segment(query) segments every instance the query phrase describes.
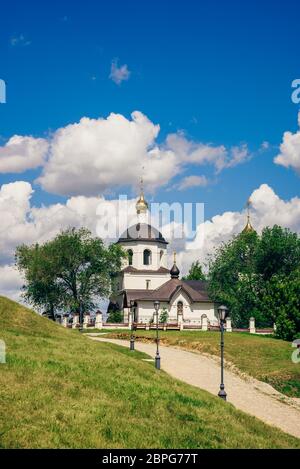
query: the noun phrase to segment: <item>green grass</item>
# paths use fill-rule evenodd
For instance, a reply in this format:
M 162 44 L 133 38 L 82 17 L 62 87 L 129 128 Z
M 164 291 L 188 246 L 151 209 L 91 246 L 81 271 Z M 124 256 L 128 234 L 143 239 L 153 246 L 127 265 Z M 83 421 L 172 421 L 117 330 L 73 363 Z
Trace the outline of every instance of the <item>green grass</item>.
M 247 333 L 227 333 L 225 336 L 225 359 L 234 364 L 240 370 L 260 380 L 268 383 L 281 392 L 289 396 L 300 398 L 300 364 L 292 363 L 291 356 L 293 350 L 291 343 L 265 336 L 254 335 Z M 162 344 L 178 346 L 186 350 L 198 351 L 214 355 L 219 356 L 220 352 L 220 334 L 216 332 L 186 331 L 167 331 L 160 334 Z M 137 339 L 146 341 L 152 340 L 156 331 L 137 331 Z M 129 333 L 114 331 L 109 337 L 128 337 Z
M 231 405 L 205 392 L 173 379 L 163 372 L 155 370 L 153 363 L 143 361 L 144 354 L 129 351 L 115 345 L 95 342 L 75 331 L 66 329 L 5 298 L 0 297 L 0 337 L 7 344 L 7 364 L 0 364 L 0 448 L 288 448 L 300 448 L 300 441 L 237 410 Z

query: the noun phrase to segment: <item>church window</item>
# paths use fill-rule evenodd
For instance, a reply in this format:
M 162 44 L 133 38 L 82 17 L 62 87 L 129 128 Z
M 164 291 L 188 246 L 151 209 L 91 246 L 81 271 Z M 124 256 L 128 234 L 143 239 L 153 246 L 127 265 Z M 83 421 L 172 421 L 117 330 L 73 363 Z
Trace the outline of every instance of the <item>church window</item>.
M 146 280 L 146 288 L 147 290 L 151 287 L 150 286 L 151 281 L 150 280 Z
M 182 314 L 183 310 L 183 305 L 182 301 L 178 301 L 177 306 L 177 313 Z
M 161 261 L 164 253 L 162 249 L 160 252 L 160 259 Z
M 143 264 L 146 265 L 150 265 L 151 263 L 151 251 L 147 249 L 145 249 L 143 255 Z
M 133 263 L 133 252 L 130 248 L 127 252 L 128 254 L 128 259 L 129 265 L 132 265 Z

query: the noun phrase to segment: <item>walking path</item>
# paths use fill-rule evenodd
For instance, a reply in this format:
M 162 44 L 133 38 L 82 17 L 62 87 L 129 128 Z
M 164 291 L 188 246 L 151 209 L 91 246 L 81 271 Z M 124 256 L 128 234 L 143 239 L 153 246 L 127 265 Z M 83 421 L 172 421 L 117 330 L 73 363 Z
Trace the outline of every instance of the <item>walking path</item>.
M 300 405 L 299 400 L 286 397 L 267 384 L 249 377 L 245 378 L 231 371 L 225 369 L 225 387 L 227 394 L 227 400 L 237 408 L 260 419 L 269 424 L 273 425 L 294 436 L 300 438 Z M 220 365 L 216 360 L 198 353 L 185 351 L 174 347 L 160 346 L 161 364 L 161 368 L 172 376 L 189 384 L 205 390 L 215 395 L 218 393 L 220 380 Z M 155 344 L 144 343 L 135 341 L 135 346 L 136 350 L 143 352 L 153 357 L 155 356 L 156 346 Z M 103 342 L 108 342 L 128 347 L 128 341 L 91 336 L 90 339 Z

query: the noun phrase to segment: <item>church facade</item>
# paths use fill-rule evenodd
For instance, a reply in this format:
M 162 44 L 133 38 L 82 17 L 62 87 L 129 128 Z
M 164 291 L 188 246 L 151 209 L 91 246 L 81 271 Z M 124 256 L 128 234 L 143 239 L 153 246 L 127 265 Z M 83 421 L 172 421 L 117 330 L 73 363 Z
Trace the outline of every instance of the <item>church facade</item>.
M 134 322 L 148 324 L 154 320 L 154 301 L 160 300 L 160 313 L 167 313 L 169 323 L 176 323 L 180 321 L 189 325 L 200 325 L 205 314 L 209 325 L 218 325 L 216 304 L 209 298 L 206 282 L 180 279 L 180 272 L 176 264 L 176 254 L 170 269 L 168 263 L 167 242 L 162 235 L 161 232 L 146 222 L 148 206 L 142 190 L 136 205 L 137 215 L 137 222 L 126 229 L 117 242 L 127 253 L 127 257 L 124 261 L 122 270 L 116 281 L 114 292 L 110 300 L 109 309 L 120 310 L 123 314 L 125 323 L 129 322 L 130 307 L 134 305 Z

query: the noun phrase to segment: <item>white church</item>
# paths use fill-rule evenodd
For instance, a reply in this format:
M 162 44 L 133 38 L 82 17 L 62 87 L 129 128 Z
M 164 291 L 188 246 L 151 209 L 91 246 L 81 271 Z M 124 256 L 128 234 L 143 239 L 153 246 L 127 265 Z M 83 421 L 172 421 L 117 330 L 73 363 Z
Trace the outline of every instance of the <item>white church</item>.
M 118 310 L 123 312 L 125 323 L 129 322 L 130 306 L 134 304 L 134 322 L 148 324 L 152 322 L 154 317 L 154 300 L 160 300 L 160 313 L 167 310 L 169 323 L 181 323 L 189 325 L 200 325 L 205 314 L 209 325 L 218 325 L 217 311 L 214 302 L 209 298 L 207 290 L 207 283 L 203 281 L 185 280 L 180 279 L 180 272 L 176 264 L 176 255 L 171 270 L 168 265 L 167 247 L 168 243 L 157 229 L 145 222 L 147 218 L 148 206 L 141 188 L 141 194 L 136 204 L 137 222 L 125 230 L 117 242 L 128 253 L 120 274 L 116 281 L 115 292 L 110 299 L 108 310 Z

